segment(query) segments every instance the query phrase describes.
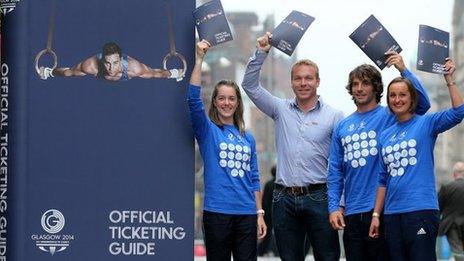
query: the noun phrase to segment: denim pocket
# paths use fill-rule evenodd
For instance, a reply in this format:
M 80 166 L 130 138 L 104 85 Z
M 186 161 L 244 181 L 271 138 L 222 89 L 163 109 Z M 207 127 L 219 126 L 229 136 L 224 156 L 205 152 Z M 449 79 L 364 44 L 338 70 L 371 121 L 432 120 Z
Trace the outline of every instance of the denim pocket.
M 327 189 L 319 189 L 321 190 L 317 190 L 308 194 L 309 198 L 314 201 L 321 202 L 326 202 L 328 200 Z
M 279 189 L 275 188 L 273 192 L 273 196 L 272 201 L 273 203 L 278 202 L 279 202 L 282 197 L 284 192 L 283 189 Z

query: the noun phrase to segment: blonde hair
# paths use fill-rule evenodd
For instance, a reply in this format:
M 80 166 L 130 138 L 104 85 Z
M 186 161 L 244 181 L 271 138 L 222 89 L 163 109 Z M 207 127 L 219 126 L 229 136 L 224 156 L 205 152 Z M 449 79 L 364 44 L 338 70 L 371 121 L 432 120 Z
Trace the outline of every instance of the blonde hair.
M 316 79 L 319 79 L 319 69 L 316 63 L 308 59 L 302 59 L 293 64 L 292 68 L 291 69 L 291 79 L 293 79 L 293 72 L 295 68 L 303 65 L 313 67 L 316 71 Z

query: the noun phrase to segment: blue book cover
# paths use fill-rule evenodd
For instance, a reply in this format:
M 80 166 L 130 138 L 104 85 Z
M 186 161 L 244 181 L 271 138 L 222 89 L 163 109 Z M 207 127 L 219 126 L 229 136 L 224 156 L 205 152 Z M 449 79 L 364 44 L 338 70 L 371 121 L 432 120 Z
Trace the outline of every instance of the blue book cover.
M 194 56 L 194 30 L 191 14 L 196 2 L 183 0 L 156 1 L 148 0 L 91 0 L 41 1 L 12 0 L 1 2 L 1 62 L 2 74 L 1 97 L 0 245 L 0 260 L 58 261 L 89 260 L 193 260 L 194 174 L 194 145 L 186 101 L 187 79 Z
M 445 60 L 449 55 L 449 32 L 444 31 L 430 26 L 424 25 L 419 25 L 418 51 L 417 60 L 417 69 L 420 70 L 432 73 L 440 74 L 444 74 L 444 68 Z
M 208 41 L 213 46 L 233 40 L 233 36 L 230 29 L 224 10 L 220 1 L 218 0 L 213 0 L 202 5 L 193 11 L 193 15 L 195 23 L 200 39 L 204 39 Z
M 352 40 L 374 63 L 382 70 L 386 65 L 386 61 L 387 57 L 383 54 L 388 51 L 395 51 L 399 54 L 402 50 L 401 47 L 383 25 L 379 22 L 375 16 L 371 15 L 349 36 Z
M 271 45 L 288 55 L 291 56 L 296 48 L 299 42 L 309 27 L 315 19 L 315 18 L 307 14 L 294 10 L 273 30 L 272 35 L 271 41 Z

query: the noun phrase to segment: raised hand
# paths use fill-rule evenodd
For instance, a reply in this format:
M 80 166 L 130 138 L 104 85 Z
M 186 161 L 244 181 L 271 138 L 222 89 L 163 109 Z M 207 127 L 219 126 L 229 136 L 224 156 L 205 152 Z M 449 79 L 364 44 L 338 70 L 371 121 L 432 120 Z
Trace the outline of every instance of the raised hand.
M 269 51 L 271 47 L 270 42 L 271 37 L 272 39 L 272 34 L 268 32 L 265 33 L 265 34 L 257 39 L 257 48 L 262 51 L 266 52 L 270 52 Z

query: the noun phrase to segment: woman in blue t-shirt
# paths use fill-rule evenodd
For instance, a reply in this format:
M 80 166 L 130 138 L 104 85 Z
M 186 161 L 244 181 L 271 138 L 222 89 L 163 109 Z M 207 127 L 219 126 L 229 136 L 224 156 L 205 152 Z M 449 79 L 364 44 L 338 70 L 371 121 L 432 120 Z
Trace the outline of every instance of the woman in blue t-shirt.
M 192 72 L 188 93 L 188 101 L 193 128 L 204 164 L 204 202 L 203 223 L 207 260 L 229 261 L 232 253 L 234 260 L 257 260 L 257 237 L 261 238 L 265 236 L 266 230 L 261 203 L 260 183 L 257 163 L 256 146 L 254 138 L 250 133 L 245 131 L 243 116 L 243 104 L 239 88 L 234 81 L 222 80 L 215 85 L 212 96 L 210 109 L 207 117 L 200 97 L 201 69 L 203 58 L 211 44 L 204 40 L 197 44 L 195 65 Z
M 377 192 L 376 204 L 369 234 L 373 237 L 379 237 L 379 221 L 378 217 L 383 208 L 385 227 L 385 237 L 392 260 L 436 260 L 435 245 L 439 222 L 439 211 L 435 181 L 433 151 L 438 135 L 460 123 L 464 117 L 464 109 L 463 100 L 454 80 L 455 65 L 452 60 L 448 58 L 445 64 L 446 71 L 444 75 L 452 103 L 452 108 L 441 111 L 420 116 L 415 114 L 414 110 L 417 105 L 418 97 L 413 86 L 407 79 L 399 77 L 394 79 L 388 86 L 387 101 L 389 109 L 396 115 L 397 123 L 383 131 L 378 141 L 381 147 L 380 160 L 379 186 Z

